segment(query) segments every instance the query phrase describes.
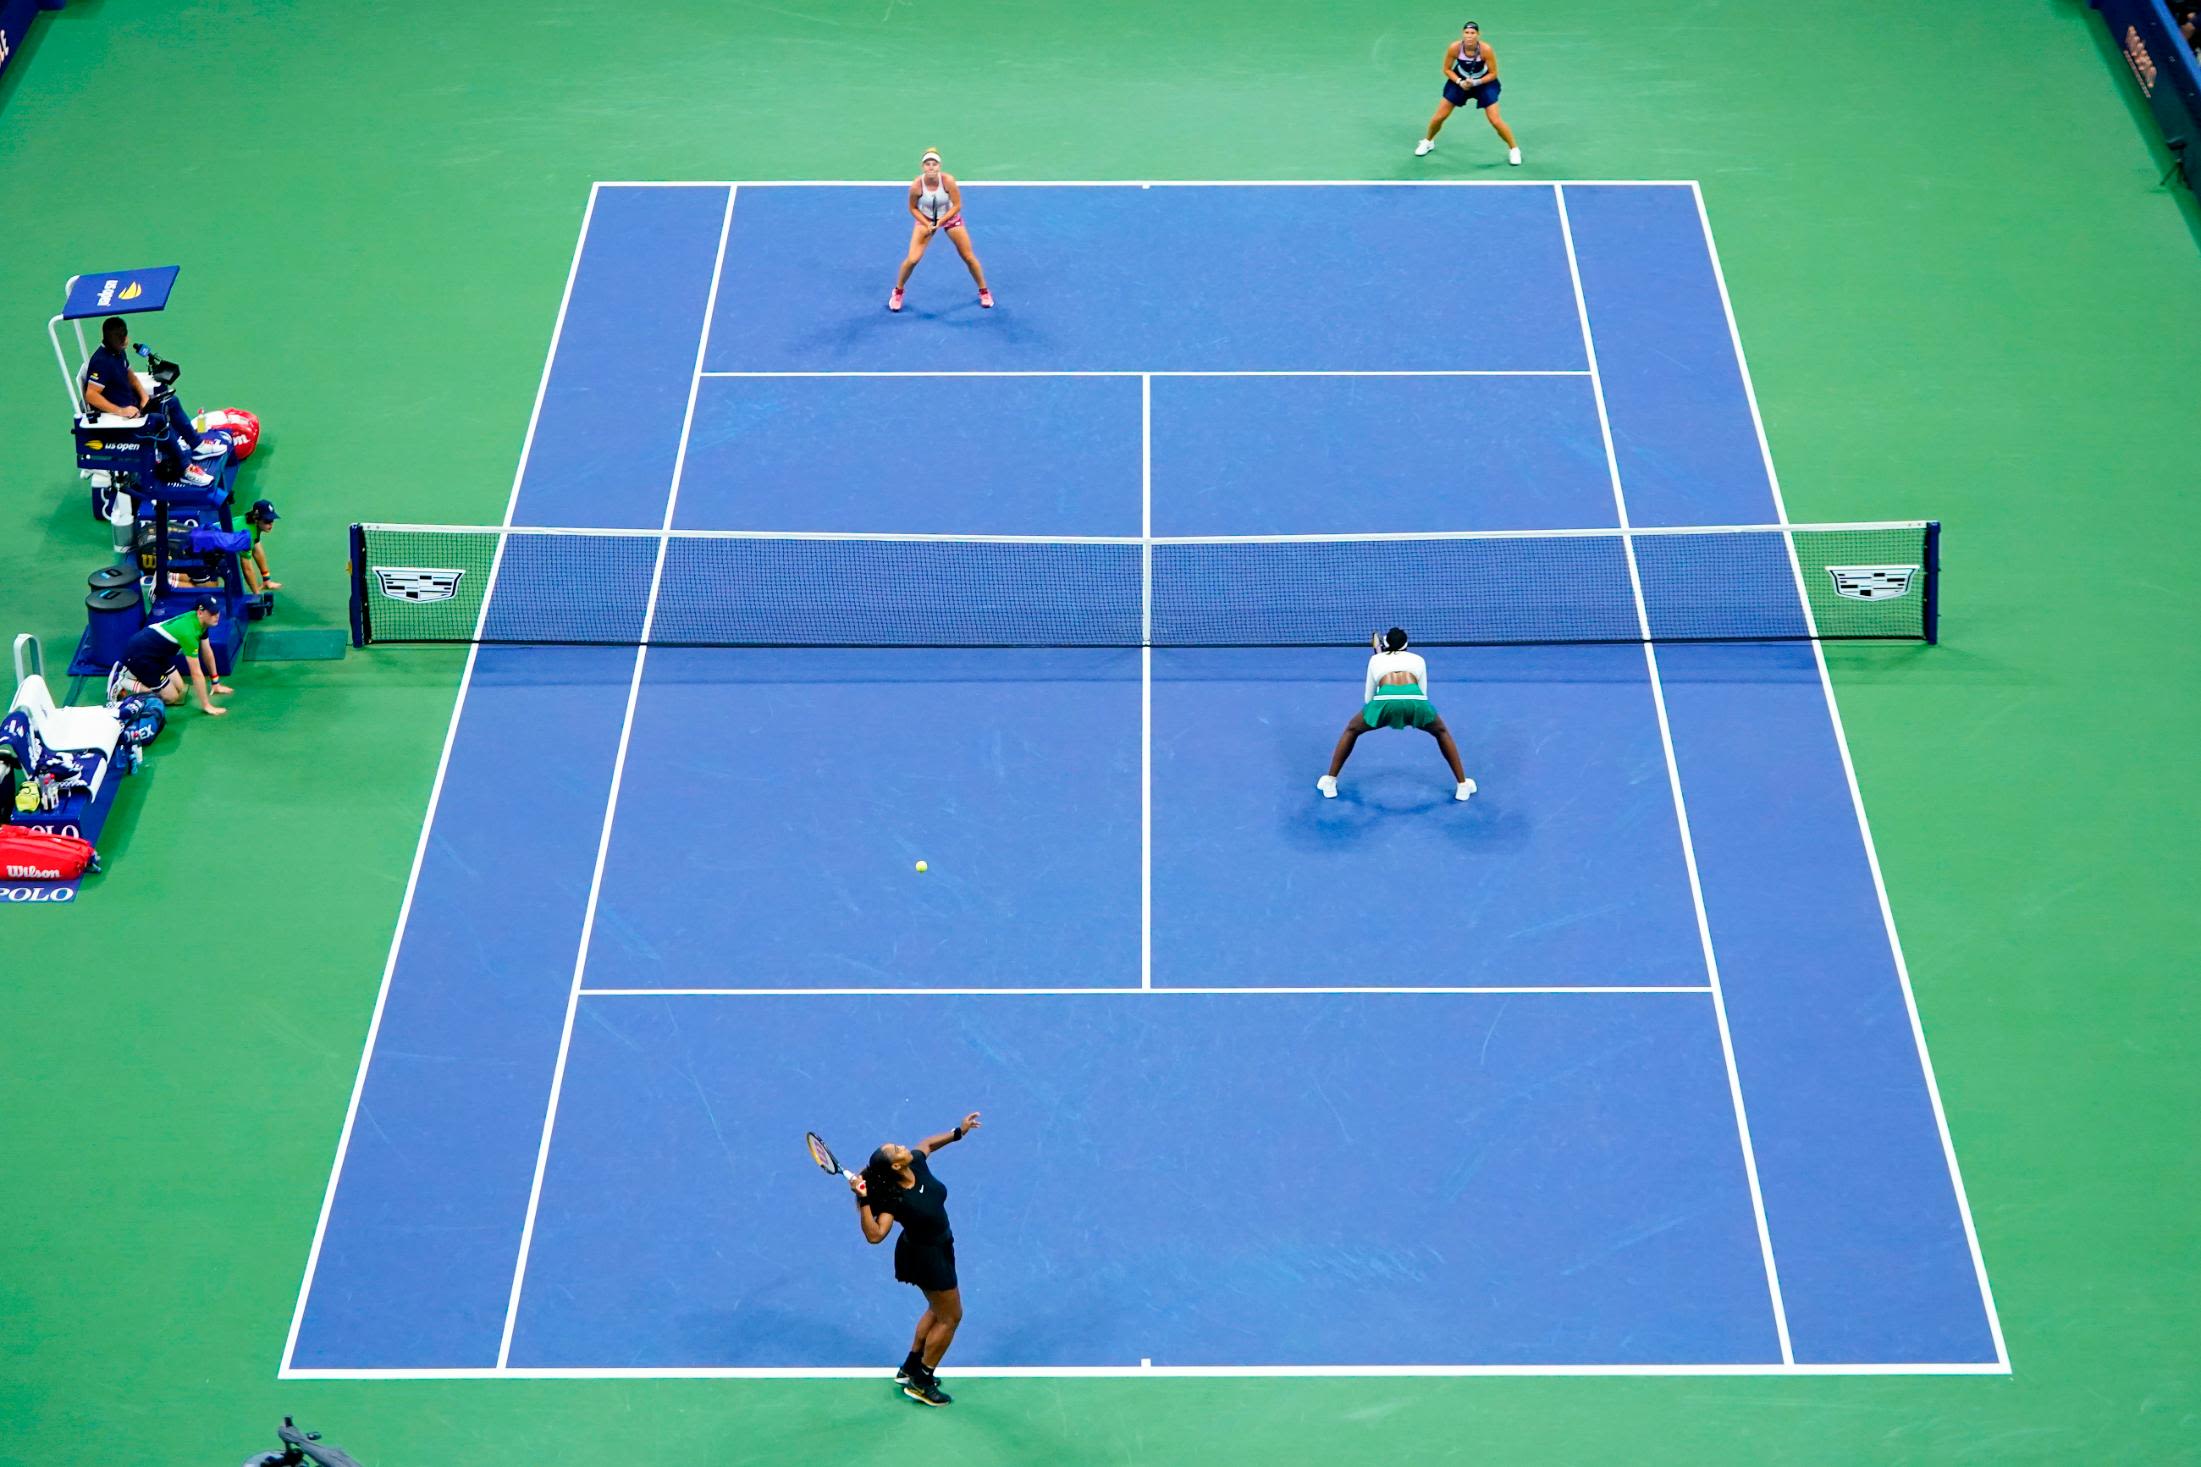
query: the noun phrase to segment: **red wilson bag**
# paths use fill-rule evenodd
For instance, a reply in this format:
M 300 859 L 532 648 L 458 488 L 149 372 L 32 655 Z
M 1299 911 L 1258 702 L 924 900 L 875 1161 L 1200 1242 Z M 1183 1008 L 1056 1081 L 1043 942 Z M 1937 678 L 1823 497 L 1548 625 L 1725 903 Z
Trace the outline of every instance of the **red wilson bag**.
M 0 879 L 39 881 L 72 880 L 98 869 L 97 855 L 91 843 L 80 838 L 11 826 L 0 826 Z

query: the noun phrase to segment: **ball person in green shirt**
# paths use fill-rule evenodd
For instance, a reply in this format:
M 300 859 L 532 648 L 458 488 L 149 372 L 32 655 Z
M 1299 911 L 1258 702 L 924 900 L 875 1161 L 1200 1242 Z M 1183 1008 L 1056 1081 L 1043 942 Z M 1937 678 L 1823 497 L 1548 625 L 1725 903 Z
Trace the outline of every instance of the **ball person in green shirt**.
M 145 626 L 125 644 L 122 657 L 111 674 L 109 689 L 112 698 L 154 692 L 169 706 L 183 702 L 184 678 L 176 663 L 182 662 L 200 707 L 210 715 L 223 716 L 228 710 L 213 703 L 208 692 L 227 695 L 234 691 L 217 679 L 213 648 L 204 637 L 220 621 L 221 611 L 218 601 L 208 597 L 183 614 Z
M 251 536 L 251 548 L 238 556 L 238 562 L 248 589 L 257 594 L 281 589 L 282 583 L 271 578 L 263 542 L 266 535 L 280 517 L 272 503 L 264 498 L 254 502 L 243 517 Z
M 1371 637 L 1373 652 L 1366 669 L 1363 706 L 1347 724 L 1335 748 L 1328 772 L 1316 784 L 1324 798 L 1337 797 L 1337 779 L 1361 734 L 1380 728 L 1420 728 L 1434 737 L 1455 778 L 1455 800 L 1466 801 L 1476 792 L 1477 784 L 1466 775 L 1457 747 L 1446 725 L 1428 699 L 1429 680 L 1425 659 L 1407 650 L 1410 638 L 1402 628 L 1394 627 Z

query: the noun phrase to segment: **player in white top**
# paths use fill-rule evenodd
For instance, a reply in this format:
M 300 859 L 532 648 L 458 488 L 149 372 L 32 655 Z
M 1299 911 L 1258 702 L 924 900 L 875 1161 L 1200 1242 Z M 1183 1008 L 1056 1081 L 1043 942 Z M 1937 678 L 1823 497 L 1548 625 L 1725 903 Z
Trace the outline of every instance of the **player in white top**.
M 1465 774 L 1459 752 L 1449 730 L 1428 699 L 1428 676 L 1425 658 L 1408 650 L 1408 634 L 1395 626 L 1371 638 L 1374 653 L 1369 660 L 1364 685 L 1364 704 L 1345 728 L 1335 748 L 1328 773 L 1318 780 L 1318 789 L 1325 798 L 1337 797 L 1337 779 L 1360 736 L 1376 728 L 1419 728 L 1433 735 L 1456 780 L 1455 800 L 1466 801 L 1477 791 L 1477 784 Z
M 938 151 L 928 148 L 922 156 L 920 174 L 911 184 L 907 203 L 914 220 L 910 246 L 889 299 L 888 310 L 899 312 L 903 307 L 907 283 L 935 233 L 945 230 L 977 283 L 979 305 L 991 309 L 995 303 L 964 223 L 960 190 L 954 177 L 943 172 Z

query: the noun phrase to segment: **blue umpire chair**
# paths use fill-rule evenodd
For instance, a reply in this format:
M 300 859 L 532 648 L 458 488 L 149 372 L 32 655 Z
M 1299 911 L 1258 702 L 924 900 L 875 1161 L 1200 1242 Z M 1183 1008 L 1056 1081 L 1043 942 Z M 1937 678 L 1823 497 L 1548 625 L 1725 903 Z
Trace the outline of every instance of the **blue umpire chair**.
M 162 472 L 163 443 L 174 433 L 162 412 L 130 418 L 96 411 L 84 398 L 82 384 L 92 354 L 83 323 L 90 319 L 160 312 L 170 302 L 180 265 L 86 273 L 67 281 L 63 310 L 48 320 L 49 337 L 69 405 L 79 473 L 91 483 L 93 514 L 111 524 L 116 555 L 135 565 L 145 592 L 135 605 L 117 588 L 94 589 L 85 631 L 69 669 L 73 676 L 105 676 L 114 661 L 113 649 L 146 622 L 181 615 L 203 600 L 218 600 L 223 616 L 209 637 L 220 673 L 228 674 L 240 654 L 249 622 L 270 614 L 272 595 L 247 591 L 236 555 L 250 540 L 233 522 L 232 500 L 240 466 L 233 453 L 196 461 L 209 482 L 195 485 Z M 138 350 L 150 370 L 139 379 L 156 403 L 171 397 L 182 369 L 141 345 Z M 63 323 L 74 333 L 75 363 L 63 342 Z

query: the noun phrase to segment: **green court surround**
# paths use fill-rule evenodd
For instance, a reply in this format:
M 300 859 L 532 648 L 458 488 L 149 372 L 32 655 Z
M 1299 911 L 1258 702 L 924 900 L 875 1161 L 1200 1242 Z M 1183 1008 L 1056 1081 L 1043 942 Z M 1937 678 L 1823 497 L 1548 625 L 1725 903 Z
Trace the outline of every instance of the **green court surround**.
M 1411 157 L 1460 8 L 1279 1 L 829 0 L 332 4 L 322 0 L 80 0 L 38 24 L 0 93 L 0 632 L 39 631 L 56 661 L 74 644 L 84 576 L 108 543 L 68 468 L 45 320 L 72 270 L 181 261 L 178 305 L 140 330 L 186 365 L 189 401 L 253 407 L 268 425 L 254 484 L 284 512 L 270 545 L 288 629 L 342 625 L 349 520 L 489 521 L 501 514 L 591 179 L 898 177 L 933 143 L 963 179 L 1520 177 L 1701 180 L 1790 512 L 1799 521 L 1937 516 L 1947 523 L 1943 645 L 1828 650 L 2015 1371 L 2013 1377 L 970 1381 L 952 1412 L 908 1411 L 880 1382 L 278 1382 L 276 1368 L 464 657 L 443 649 L 245 663 L 231 718 L 177 717 L 108 830 L 108 867 L 75 905 L 0 914 L 0 1464 L 238 1462 L 292 1412 L 376 1467 L 686 1462 L 1133 1463 L 2168 1463 L 2201 1461 L 2195 964 L 2201 516 L 2201 286 L 2194 201 L 2154 184 L 2164 165 L 2117 57 L 2080 0 L 1865 0 L 1838 10 L 1756 0 L 1484 8 L 1528 166 L 1514 173 L 1478 118 L 1456 117 L 1432 158 Z M 881 221 L 882 294 L 905 231 Z M 148 161 L 117 165 L 127 118 Z

